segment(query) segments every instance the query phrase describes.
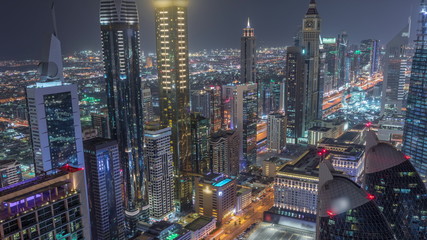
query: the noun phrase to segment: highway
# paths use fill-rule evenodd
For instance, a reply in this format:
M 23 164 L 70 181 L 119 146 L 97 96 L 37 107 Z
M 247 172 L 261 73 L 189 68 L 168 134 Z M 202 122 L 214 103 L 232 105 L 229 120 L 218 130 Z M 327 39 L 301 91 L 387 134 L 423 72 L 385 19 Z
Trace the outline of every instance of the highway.
M 263 219 L 263 213 L 268 210 L 273 206 L 274 202 L 274 195 L 271 187 L 265 194 L 265 197 L 257 202 L 252 202 L 251 205 L 244 209 L 242 213 L 237 216 L 234 216 L 224 220 L 222 226 L 216 231 L 205 239 L 209 240 L 233 240 L 242 233 L 249 227 L 253 224 L 257 222 L 261 222 Z

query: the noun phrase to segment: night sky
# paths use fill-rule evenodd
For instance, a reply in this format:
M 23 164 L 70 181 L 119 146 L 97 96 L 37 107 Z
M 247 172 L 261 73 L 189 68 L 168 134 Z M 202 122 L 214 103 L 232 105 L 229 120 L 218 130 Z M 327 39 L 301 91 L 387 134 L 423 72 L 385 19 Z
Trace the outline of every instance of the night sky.
M 240 43 L 240 37 L 248 15 L 256 32 L 258 46 L 266 47 L 271 46 L 284 46 L 292 43 L 292 38 L 295 34 L 308 6 L 309 0 L 190 0 L 189 17 L 190 50 L 222 48 L 238 48 Z M 358 43 L 363 39 L 373 38 L 378 39 L 385 43 L 404 26 L 411 12 L 413 17 L 413 34 L 417 26 L 417 16 L 420 0 L 318 0 L 318 9 L 323 20 L 322 33 L 324 37 L 335 36 L 342 31 L 348 32 L 351 43 Z M 50 0 L 1 0 L 0 5 L 0 59 L 39 59 L 47 38 L 52 29 L 50 10 Z M 65 55 L 85 49 L 100 50 L 100 35 L 98 15 L 99 7 L 99 0 L 56 0 L 56 9 L 59 37 L 61 39 Z M 146 52 L 155 52 L 154 18 L 151 0 L 137 0 L 138 4 L 141 23 L 142 50 Z

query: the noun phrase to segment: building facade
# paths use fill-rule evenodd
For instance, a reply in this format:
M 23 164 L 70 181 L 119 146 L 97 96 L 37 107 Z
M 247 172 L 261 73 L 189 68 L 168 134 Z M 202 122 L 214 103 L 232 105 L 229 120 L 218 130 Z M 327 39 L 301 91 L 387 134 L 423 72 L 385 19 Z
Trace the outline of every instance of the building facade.
M 150 217 L 155 220 L 161 220 L 168 217 L 174 210 L 174 187 L 173 164 L 170 139 L 171 139 L 171 128 L 165 128 L 163 129 L 151 129 L 145 131 L 146 150 L 147 178 L 147 186 L 150 208 Z
M 22 181 L 22 174 L 20 164 L 15 160 L 4 160 L 0 161 L 0 188 L 8 186 Z
M 222 173 L 226 175 L 233 176 L 237 176 L 239 172 L 239 145 L 240 147 L 238 133 L 232 130 L 226 131 L 220 131 L 211 135 L 209 142 L 209 158 L 211 162 L 210 167 L 211 172 L 216 173 Z
M 200 174 L 208 172 L 209 168 L 209 162 L 208 158 L 209 152 L 209 135 L 210 137 L 209 129 L 210 131 L 209 119 L 204 117 L 198 113 L 191 113 L 191 136 L 192 140 L 191 144 L 192 154 L 192 168 L 194 169 L 194 173 L 198 173 Z
M 247 27 L 243 29 L 243 35 L 241 38 L 241 46 L 240 77 L 240 81 L 242 84 L 251 83 L 257 83 L 256 76 L 256 44 L 255 40 L 254 28 L 252 28 L 250 24 L 250 20 L 248 19 Z
M 126 225 L 130 235 L 134 234 L 135 227 L 140 215 L 142 207 L 147 204 L 147 197 L 145 193 L 143 171 L 144 167 L 143 150 L 143 125 L 144 121 L 143 112 L 143 105 L 142 82 L 140 76 L 140 45 L 139 22 L 137 7 L 135 0 L 124 1 L 106 0 L 101 0 L 100 11 L 100 22 L 104 61 L 104 75 L 107 99 L 109 121 L 111 132 L 111 138 L 117 140 L 119 148 L 120 164 L 123 170 L 124 200 L 125 212 L 127 220 Z
M 87 173 L 87 177 L 91 223 L 90 225 L 92 234 L 92 239 L 110 239 L 125 240 L 124 223 L 124 213 L 122 197 L 122 176 L 121 172 L 118 145 L 116 140 L 111 140 L 100 138 L 95 138 L 84 142 L 85 166 Z
M 272 114 L 268 115 L 268 135 L 267 139 L 268 145 L 269 150 L 273 152 L 280 153 L 283 151 L 286 146 L 286 138 L 287 120 L 285 115 L 280 113 L 275 113 L 277 114 Z

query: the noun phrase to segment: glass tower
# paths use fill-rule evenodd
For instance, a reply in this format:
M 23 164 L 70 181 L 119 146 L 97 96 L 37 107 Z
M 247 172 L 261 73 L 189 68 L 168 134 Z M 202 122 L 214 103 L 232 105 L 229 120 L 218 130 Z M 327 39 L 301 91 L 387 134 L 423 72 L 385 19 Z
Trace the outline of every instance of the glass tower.
M 143 183 L 143 128 L 142 85 L 140 75 L 140 47 L 139 24 L 137 9 L 135 0 L 101 0 L 100 13 L 101 32 L 104 60 L 104 66 L 107 100 L 109 115 L 109 121 L 112 138 L 118 140 L 121 169 L 123 170 L 124 200 L 125 212 L 127 219 L 134 219 L 131 221 L 127 221 L 127 227 L 132 230 L 140 211 L 146 199 Z
M 366 155 L 365 171 L 364 186 L 365 190 L 372 194 L 374 199 L 389 222 L 394 233 L 397 239 L 427 239 L 427 191 L 420 177 L 406 156 L 391 145 L 384 143 L 379 143 L 369 149 Z
M 421 176 L 424 182 L 426 182 L 427 172 L 427 100 L 426 102 L 427 94 L 427 3 L 423 0 L 422 0 L 420 18 L 421 27 L 419 31 L 416 43 L 416 50 L 413 59 L 409 91 L 407 102 L 407 107 L 404 131 L 403 136 L 403 145 L 402 149 L 405 154 L 411 157 L 411 161 L 418 172 Z
M 170 127 L 172 131 L 171 139 L 173 152 L 174 170 L 176 178 L 176 189 L 177 211 L 191 210 L 192 200 L 192 183 L 189 177 L 184 176 L 186 173 L 194 171 L 191 162 L 191 139 L 190 110 L 188 50 L 187 10 L 188 0 L 153 0 L 155 11 L 158 78 L 160 89 L 160 119 L 163 127 Z
M 373 199 L 372 195 L 368 194 L 355 183 L 346 177 L 340 176 L 335 173 L 332 166 L 329 162 L 324 161 L 320 165 L 320 172 L 317 213 L 317 229 L 316 234 L 318 239 L 344 240 L 349 239 L 362 239 L 369 240 L 373 239 L 380 240 L 395 240 L 394 236 L 386 219 Z

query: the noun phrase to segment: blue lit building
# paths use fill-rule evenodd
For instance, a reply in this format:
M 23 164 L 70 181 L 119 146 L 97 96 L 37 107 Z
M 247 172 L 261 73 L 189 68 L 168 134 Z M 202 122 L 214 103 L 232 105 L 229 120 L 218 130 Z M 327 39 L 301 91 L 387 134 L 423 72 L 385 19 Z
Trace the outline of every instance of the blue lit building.
M 111 139 L 117 139 L 119 149 L 120 163 L 123 170 L 124 202 L 126 217 L 128 216 L 127 227 L 132 232 L 139 217 L 141 208 L 146 204 L 146 196 L 143 183 L 144 179 L 143 172 L 144 167 L 143 154 L 143 126 L 142 85 L 140 75 L 140 46 L 139 23 L 137 8 L 135 0 L 121 1 L 123 0 L 101 0 L 100 11 L 101 36 L 102 38 L 103 54 L 108 111 L 111 134 Z
M 427 179 L 427 100 L 427 27 L 427 3 L 423 0 L 421 4 L 421 11 L 420 16 L 421 28 L 416 43 L 416 50 L 413 58 L 412 73 L 410 80 L 410 84 L 407 102 L 407 107 L 405 124 L 403 136 L 403 144 L 402 151 L 407 155 L 411 157 L 411 161 L 425 183 Z

